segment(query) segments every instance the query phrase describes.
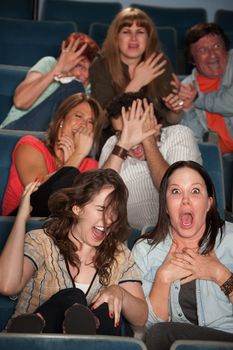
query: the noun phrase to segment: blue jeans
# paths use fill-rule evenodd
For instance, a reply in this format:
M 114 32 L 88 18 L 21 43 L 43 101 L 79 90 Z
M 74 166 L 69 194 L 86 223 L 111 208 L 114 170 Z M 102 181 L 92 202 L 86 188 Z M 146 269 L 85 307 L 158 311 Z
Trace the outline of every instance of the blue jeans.
M 22 130 L 37 131 L 46 131 L 51 121 L 54 117 L 57 109 L 60 104 L 68 97 L 76 93 L 84 92 L 83 85 L 77 81 L 73 81 L 67 84 L 61 84 L 59 88 L 55 92 L 49 96 L 42 102 L 37 106 L 17 120 L 12 122 L 4 127 L 4 129 Z

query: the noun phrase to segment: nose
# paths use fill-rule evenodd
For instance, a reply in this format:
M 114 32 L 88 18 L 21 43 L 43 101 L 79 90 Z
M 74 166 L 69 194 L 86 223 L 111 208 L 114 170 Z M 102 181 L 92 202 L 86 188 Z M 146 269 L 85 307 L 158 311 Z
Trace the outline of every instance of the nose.
M 184 194 L 182 198 L 182 204 L 184 205 L 189 204 L 190 200 L 188 194 Z
M 133 33 L 132 31 L 131 36 L 131 40 L 136 40 L 136 33 Z

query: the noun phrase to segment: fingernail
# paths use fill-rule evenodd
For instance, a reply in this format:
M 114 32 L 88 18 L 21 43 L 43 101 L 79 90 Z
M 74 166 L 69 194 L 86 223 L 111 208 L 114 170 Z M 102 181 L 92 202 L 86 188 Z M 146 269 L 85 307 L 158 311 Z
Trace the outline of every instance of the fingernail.
M 109 317 L 112 318 L 113 318 L 113 313 L 111 313 L 113 312 L 109 313 Z
M 114 327 L 116 328 L 119 327 L 120 323 L 121 322 L 117 322 Z
M 95 311 L 95 307 L 92 306 L 90 309 L 93 311 L 94 309 Z

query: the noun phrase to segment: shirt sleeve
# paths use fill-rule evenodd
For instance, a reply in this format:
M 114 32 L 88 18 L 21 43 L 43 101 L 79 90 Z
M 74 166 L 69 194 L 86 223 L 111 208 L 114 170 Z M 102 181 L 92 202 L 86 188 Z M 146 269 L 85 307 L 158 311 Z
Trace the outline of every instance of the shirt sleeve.
M 35 270 L 39 270 L 40 266 L 44 263 L 45 259 L 43 249 L 43 238 L 41 241 L 41 233 L 40 235 L 41 230 L 34 230 L 27 233 L 25 238 L 24 251 L 24 256 L 25 256 L 30 259 L 35 268 Z
M 221 114 L 228 117 L 232 117 L 233 115 L 233 84 L 229 87 L 222 87 L 221 89 L 207 94 L 201 93 L 200 92 L 198 97 L 194 103 L 194 106 L 197 108 L 206 110 L 213 113 Z
M 174 125 L 176 126 L 171 126 L 167 128 L 164 128 L 161 137 L 161 147 L 160 149 L 163 156 L 170 165 L 177 161 L 182 160 L 191 160 L 202 164 L 202 160 L 200 151 L 196 140 L 191 129 L 188 127 L 181 125 Z
M 112 152 L 113 149 L 117 141 L 117 140 L 116 136 L 111 136 L 106 142 L 101 151 L 101 152 L 99 160 L 99 167 L 101 168 L 107 160 Z
M 91 96 L 95 98 L 105 110 L 106 106 L 107 108 L 108 103 L 112 100 L 115 95 L 115 92 L 112 85 L 112 82 L 110 74 L 107 70 L 107 68 L 103 59 L 101 56 L 97 56 L 93 62 L 90 68 L 90 78 L 89 76 L 91 87 Z

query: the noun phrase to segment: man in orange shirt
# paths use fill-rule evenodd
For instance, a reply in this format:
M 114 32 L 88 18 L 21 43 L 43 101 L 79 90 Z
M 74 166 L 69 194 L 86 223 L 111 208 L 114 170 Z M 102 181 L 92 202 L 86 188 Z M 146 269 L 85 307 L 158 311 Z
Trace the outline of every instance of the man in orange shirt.
M 182 83 L 179 87 L 179 94 L 184 103 L 184 112 L 181 123 L 190 127 L 199 141 L 217 142 L 223 156 L 224 176 L 226 199 L 226 208 L 232 212 L 233 159 L 233 102 L 232 98 L 233 92 L 233 50 L 229 50 L 229 40 L 223 30 L 215 23 L 201 23 L 192 27 L 187 33 L 185 51 L 188 62 L 195 66 L 191 74 Z

